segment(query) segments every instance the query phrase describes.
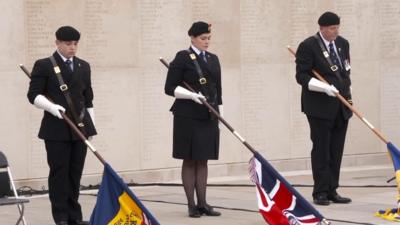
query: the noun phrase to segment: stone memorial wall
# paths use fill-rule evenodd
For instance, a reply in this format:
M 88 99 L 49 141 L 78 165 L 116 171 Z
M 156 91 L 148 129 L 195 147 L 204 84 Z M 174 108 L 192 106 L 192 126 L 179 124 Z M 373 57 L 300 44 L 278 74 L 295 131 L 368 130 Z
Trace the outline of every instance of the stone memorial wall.
M 189 47 L 190 42 L 187 31 L 193 21 L 203 20 L 212 23 L 212 38 L 210 51 L 218 55 L 222 64 L 223 97 L 226 120 L 253 146 L 281 170 L 305 170 L 310 168 L 309 158 L 311 146 L 307 119 L 300 111 L 300 86 L 296 83 L 294 59 L 286 49 L 287 44 L 295 48 L 302 40 L 318 31 L 317 18 L 326 10 L 334 11 L 341 16 L 341 34 L 349 40 L 351 45 L 352 79 L 353 98 L 357 109 L 393 142 L 400 145 L 400 82 L 399 19 L 400 1 L 357 0 L 286 0 L 282 1 L 264 0 L 83 0 L 1 0 L 0 7 L 4 10 L 0 15 L 0 82 L 3 86 L 0 90 L 0 150 L 6 153 L 18 181 L 30 184 L 45 183 L 48 171 L 44 144 L 37 137 L 42 111 L 29 104 L 26 95 L 29 81 L 19 69 L 17 64 L 22 63 L 30 70 L 36 59 L 47 57 L 55 51 L 54 32 L 61 25 L 72 25 L 82 32 L 77 56 L 89 61 L 92 67 L 92 80 L 95 96 L 94 103 L 98 136 L 94 137 L 93 143 L 104 158 L 127 179 L 139 182 L 158 182 L 179 180 L 181 161 L 172 159 L 172 114 L 168 111 L 174 99 L 164 94 L 164 85 L 167 69 L 157 60 L 161 56 L 170 62 L 178 51 Z M 390 164 L 383 143 L 354 116 L 350 123 L 345 151 L 344 166 L 379 164 Z M 246 175 L 250 153 L 226 128 L 222 128 L 220 160 L 210 162 L 210 176 Z M 102 172 L 102 164 L 89 152 L 85 167 L 84 183 L 97 183 Z

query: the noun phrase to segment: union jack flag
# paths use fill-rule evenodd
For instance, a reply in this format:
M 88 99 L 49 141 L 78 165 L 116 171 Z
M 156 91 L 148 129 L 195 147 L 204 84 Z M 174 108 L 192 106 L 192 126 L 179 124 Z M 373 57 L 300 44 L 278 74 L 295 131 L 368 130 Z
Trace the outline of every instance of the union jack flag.
M 331 224 L 322 215 L 289 184 L 259 153 L 255 153 L 250 162 L 250 172 L 251 180 L 255 183 L 259 210 L 267 223 L 271 225 L 314 225 Z

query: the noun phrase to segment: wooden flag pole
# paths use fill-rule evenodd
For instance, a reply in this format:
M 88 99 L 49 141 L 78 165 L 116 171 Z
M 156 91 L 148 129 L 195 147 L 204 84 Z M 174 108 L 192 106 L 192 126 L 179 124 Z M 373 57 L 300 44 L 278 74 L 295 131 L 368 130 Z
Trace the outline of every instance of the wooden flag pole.
M 354 113 L 365 124 L 377 135 L 379 139 L 380 139 L 388 146 L 389 142 L 392 145 L 383 135 L 380 131 L 375 128 L 369 121 L 365 119 L 362 114 L 355 109 L 345 98 L 338 93 L 336 93 L 336 97 Z M 387 181 L 388 183 L 396 178 L 397 182 L 397 187 L 398 191 L 397 204 L 398 204 L 397 209 L 397 216 L 400 212 L 400 182 L 400 177 L 397 176 L 393 177 Z M 318 72 L 313 69 L 312 68 L 312 73 L 321 81 L 325 83 L 329 84 Z M 289 46 L 287 46 L 288 49 L 292 54 L 294 56 L 296 55 L 295 51 Z M 394 160 L 389 152 L 389 156 L 392 160 Z M 398 148 L 393 145 L 397 150 Z
M 336 93 L 336 97 L 346 106 L 365 124 L 374 132 L 377 136 L 380 140 L 381 140 L 387 145 L 389 142 L 380 131 L 373 126 L 366 118 L 349 103 L 343 96 L 338 93 Z M 329 84 L 316 70 L 312 69 L 312 73 L 321 81 L 325 83 Z M 296 54 L 294 50 L 289 46 L 287 46 L 288 51 L 294 56 L 296 56 Z M 388 183 L 395 179 L 395 177 L 393 177 L 387 181 Z M 399 189 L 399 194 L 400 192 L 400 186 Z M 389 157 L 391 157 L 390 155 L 389 153 Z M 399 198 L 400 200 L 400 195 Z
M 211 113 L 217 117 L 219 121 L 225 125 L 228 129 L 230 131 L 249 149 L 253 154 L 257 152 L 238 132 L 234 130 L 234 128 L 222 117 L 219 114 L 206 100 L 200 99 L 203 105 L 205 105 Z M 161 57 L 159 59 L 162 64 L 169 68 L 169 65 L 167 61 Z M 195 91 L 189 84 L 184 81 L 183 82 L 184 86 L 190 90 L 190 91 L 195 92 Z
M 79 136 L 79 137 L 94 154 L 99 160 L 103 165 L 107 163 L 106 162 L 103 157 L 99 154 L 95 148 L 87 138 L 83 134 L 72 121 L 64 112 L 60 111 L 61 114 L 63 118 L 70 127 L 75 133 L 75 134 Z M 23 72 L 27 75 L 28 78 L 31 78 L 30 72 L 28 71 L 24 65 L 20 64 L 19 66 Z M 52 100 L 50 99 L 49 99 L 50 101 Z
M 346 106 L 360 119 L 361 119 L 363 123 L 367 125 L 378 137 L 380 139 L 386 144 L 390 143 L 389 142 L 383 135 L 380 131 L 375 128 L 366 118 L 349 103 L 340 93 L 336 93 L 336 97 Z M 315 76 L 317 78 L 321 81 L 325 83 L 329 84 L 323 77 L 323 76 L 319 74 L 316 70 L 312 69 L 312 72 Z M 294 50 L 289 46 L 287 46 L 287 48 L 292 55 L 295 56 L 296 54 Z
M 210 111 L 212 113 L 239 139 L 253 154 L 259 154 L 249 143 L 245 141 L 245 139 L 240 136 L 238 132 L 236 132 L 230 124 L 226 121 L 219 114 L 206 100 L 200 99 L 201 101 Z M 322 223 L 327 224 L 325 225 L 330 225 L 331 223 L 325 218 L 310 204 L 296 191 L 294 192 L 297 193 L 299 198 L 302 198 L 307 205 L 314 213 L 320 217 Z M 188 84 L 184 81 L 183 82 L 184 86 L 190 90 L 191 91 L 196 93 L 194 89 Z M 163 65 L 164 64 L 169 69 L 169 65 L 167 61 L 161 57 L 159 59 Z M 283 177 L 281 177 L 277 171 L 268 164 L 274 172 L 279 175 L 277 176 L 280 177 L 286 182 Z M 288 182 L 287 185 L 289 185 Z

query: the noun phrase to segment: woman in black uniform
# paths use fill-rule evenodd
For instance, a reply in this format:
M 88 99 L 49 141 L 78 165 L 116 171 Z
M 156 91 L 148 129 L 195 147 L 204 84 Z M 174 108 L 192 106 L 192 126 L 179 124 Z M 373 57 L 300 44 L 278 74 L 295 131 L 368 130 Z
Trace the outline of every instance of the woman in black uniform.
M 218 111 L 222 114 L 221 81 L 221 73 L 220 64 L 217 56 L 206 51 L 209 45 L 211 36 L 210 31 L 211 25 L 201 21 L 193 23 L 188 32 L 191 42 L 190 49 L 179 51 L 175 58 L 170 64 L 165 85 L 165 94 L 172 96 L 176 99 L 170 110 L 174 114 L 173 131 L 173 157 L 179 159 L 183 159 L 182 170 L 182 181 L 188 202 L 189 216 L 197 218 L 204 214 L 210 216 L 218 216 L 222 214 L 214 210 L 206 201 L 206 192 L 208 169 L 208 160 L 212 159 L 217 161 L 219 154 L 219 134 L 218 121 L 201 102 L 201 99 L 206 100 Z M 182 82 L 189 84 L 196 92 L 189 91 Z M 197 198 L 197 206 L 194 197 L 195 190 Z

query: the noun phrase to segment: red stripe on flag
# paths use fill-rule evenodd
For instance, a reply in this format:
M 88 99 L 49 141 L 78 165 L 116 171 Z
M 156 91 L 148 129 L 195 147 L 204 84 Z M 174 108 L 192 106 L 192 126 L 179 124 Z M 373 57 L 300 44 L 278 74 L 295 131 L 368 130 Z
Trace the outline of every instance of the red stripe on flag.
M 279 188 L 273 199 L 279 208 L 283 210 L 287 209 L 291 206 L 293 195 L 283 184 L 281 182 Z
M 263 206 L 266 208 L 270 207 L 272 208 L 268 211 L 265 210 L 260 208 L 260 212 L 264 218 L 266 222 L 270 225 L 290 225 L 288 219 L 282 214 L 282 210 L 277 207 L 276 204 L 268 205 L 268 200 L 266 199 L 270 197 L 264 195 L 264 192 L 262 188 L 257 183 L 257 190 L 259 193 L 259 201 L 261 201 Z

